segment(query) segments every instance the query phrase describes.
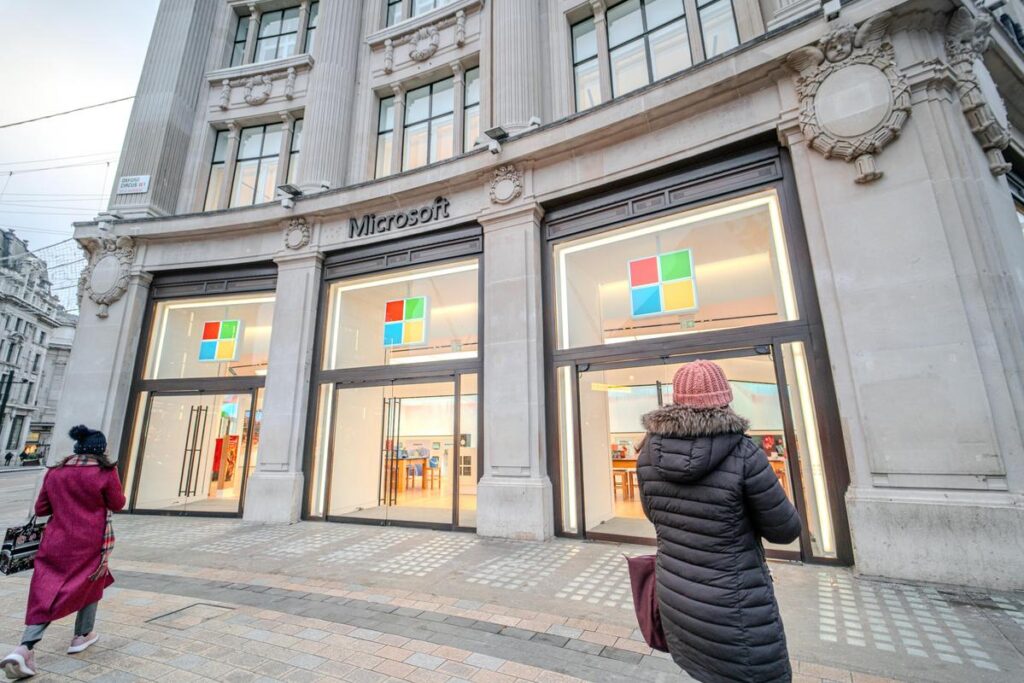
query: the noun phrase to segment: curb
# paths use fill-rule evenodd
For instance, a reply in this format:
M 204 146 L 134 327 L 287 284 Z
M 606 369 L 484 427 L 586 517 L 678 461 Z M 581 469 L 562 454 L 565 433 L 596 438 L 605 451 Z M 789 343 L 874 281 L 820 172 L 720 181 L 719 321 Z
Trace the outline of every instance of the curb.
M 24 472 L 33 472 L 46 469 L 44 466 L 31 466 L 29 467 L 15 466 L 6 467 L 0 466 L 0 475 L 11 473 Z

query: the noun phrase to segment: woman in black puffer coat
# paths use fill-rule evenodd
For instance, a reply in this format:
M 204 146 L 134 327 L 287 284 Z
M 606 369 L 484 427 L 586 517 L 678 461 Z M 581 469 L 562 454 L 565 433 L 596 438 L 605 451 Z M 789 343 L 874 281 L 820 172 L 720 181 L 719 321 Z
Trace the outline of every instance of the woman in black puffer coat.
M 695 679 L 704 683 L 771 683 L 791 680 L 792 675 L 783 627 L 760 539 L 786 544 L 798 538 L 801 528 L 799 517 L 774 474 L 762 449 L 744 435 L 750 424 L 729 408 L 733 393 L 720 366 L 706 361 L 697 361 L 679 368 L 673 382 L 674 405 L 663 407 L 644 416 L 643 423 L 647 432 L 637 464 L 643 510 L 657 529 L 657 594 L 665 636 L 674 661 Z

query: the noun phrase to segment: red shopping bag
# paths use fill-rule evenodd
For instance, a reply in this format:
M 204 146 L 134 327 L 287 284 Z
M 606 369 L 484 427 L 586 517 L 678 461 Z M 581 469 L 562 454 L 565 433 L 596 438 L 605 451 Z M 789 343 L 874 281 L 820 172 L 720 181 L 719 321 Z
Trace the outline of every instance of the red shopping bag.
M 659 607 L 656 592 L 656 580 L 655 575 L 656 555 L 645 555 L 634 557 L 627 557 L 628 568 L 635 610 L 639 628 L 647 644 L 653 649 L 668 652 L 667 644 L 662 626 Z

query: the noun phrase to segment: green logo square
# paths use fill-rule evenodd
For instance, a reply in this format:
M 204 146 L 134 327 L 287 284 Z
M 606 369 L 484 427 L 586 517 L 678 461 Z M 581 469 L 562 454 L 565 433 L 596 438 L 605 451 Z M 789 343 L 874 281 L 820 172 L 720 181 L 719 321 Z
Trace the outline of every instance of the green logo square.
M 238 328 L 238 321 L 236 320 L 221 321 L 220 333 L 219 338 L 225 340 L 236 339 Z
M 424 318 L 425 301 L 424 297 L 417 297 L 413 298 L 409 298 L 405 300 L 405 320 L 412 320 Z
M 691 258 L 691 253 L 689 249 L 681 250 L 664 254 L 660 256 L 661 281 L 663 282 L 692 277 Z

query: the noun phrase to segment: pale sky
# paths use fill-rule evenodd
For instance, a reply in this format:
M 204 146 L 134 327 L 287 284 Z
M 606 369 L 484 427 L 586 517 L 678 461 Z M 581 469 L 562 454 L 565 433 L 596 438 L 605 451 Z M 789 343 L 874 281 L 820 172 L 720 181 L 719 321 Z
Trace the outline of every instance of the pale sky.
M 0 71 L 0 125 L 133 95 L 137 86 L 159 2 L 155 0 L 0 0 L 0 45 L 4 45 L 4 59 Z M 129 101 L 33 123 L 0 129 L 0 227 L 13 228 L 36 249 L 72 236 L 72 221 L 91 219 L 106 206 L 133 101 Z M 76 164 L 73 168 L 24 171 Z

